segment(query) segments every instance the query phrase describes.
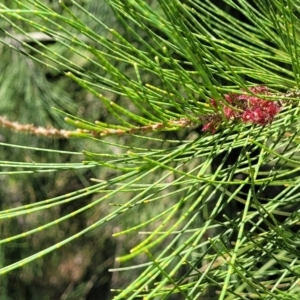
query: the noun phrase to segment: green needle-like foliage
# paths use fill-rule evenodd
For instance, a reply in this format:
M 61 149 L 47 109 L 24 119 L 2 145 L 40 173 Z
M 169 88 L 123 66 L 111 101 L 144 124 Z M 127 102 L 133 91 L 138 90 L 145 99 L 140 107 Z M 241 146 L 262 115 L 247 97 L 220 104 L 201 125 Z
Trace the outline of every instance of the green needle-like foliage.
M 6 183 L 13 190 L 20 186 L 20 174 L 29 174 L 22 186 L 30 185 L 30 176 L 43 175 L 47 185 L 36 201 L 18 201 L 16 205 L 4 200 L 1 204 L 1 247 L 23 240 L 27 242 L 27 251 L 17 259 L 9 262 L 2 256 L 0 274 L 4 277 L 31 262 L 37 263 L 46 255 L 95 231 L 110 226 L 115 227 L 114 238 L 122 240 L 115 266 L 110 272 L 119 272 L 128 278 L 123 285 L 114 286 L 114 299 L 299 299 L 299 278 L 300 274 L 299 245 L 300 150 L 298 90 L 300 67 L 299 61 L 300 5 L 299 0 L 217 1 L 140 0 L 78 1 L 61 1 L 11 0 L 0 3 L 1 49 L 1 113 L 9 119 L 3 132 L 1 171 Z M 56 234 L 59 228 L 68 228 L 81 213 L 88 217 L 83 227 L 70 229 L 67 236 Z M 41 249 L 30 251 L 29 239 L 34 236 L 50 238 Z M 63 194 L 57 187 L 67 186 L 66 173 L 78 175 L 83 185 L 69 186 Z M 9 60 L 18 60 L 19 68 L 26 69 L 26 78 L 18 78 L 18 70 L 9 71 Z M 20 233 L 10 229 L 12 219 L 29 221 Z M 52 126 L 66 131 L 53 143 L 50 130 Z M 275 113 L 265 122 L 254 118 L 271 112 Z M 38 126 L 42 126 L 43 138 L 38 137 Z M 72 209 L 62 209 L 73 202 Z M 26 130 L 33 135 L 21 135 Z M 15 87 L 13 93 L 7 82 Z M 81 93 L 71 100 L 77 90 Z M 257 90 L 266 91 L 257 96 Z M 263 110 L 267 103 L 270 111 Z M 51 183 L 57 192 L 51 191 Z M 13 99 L 24 99 L 21 103 Z M 13 135 L 9 128 L 17 131 Z

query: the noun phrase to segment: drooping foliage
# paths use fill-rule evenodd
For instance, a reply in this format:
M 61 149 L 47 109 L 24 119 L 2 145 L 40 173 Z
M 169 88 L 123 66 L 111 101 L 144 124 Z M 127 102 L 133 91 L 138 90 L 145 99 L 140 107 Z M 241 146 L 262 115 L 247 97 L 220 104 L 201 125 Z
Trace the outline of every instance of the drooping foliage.
M 110 268 L 114 299 L 297 299 L 299 293 L 298 224 L 299 172 L 298 96 L 300 66 L 298 60 L 299 0 L 221 1 L 145 1 L 137 0 L 117 1 L 12 1 L 0 3 L 1 41 L 1 124 L 3 128 L 1 172 L 4 189 L 1 204 L 1 275 L 5 278 L 13 273 L 25 277 L 36 273 L 45 274 L 44 261 L 51 256 L 52 268 L 69 275 L 70 289 L 84 276 L 80 264 L 90 264 L 96 257 L 96 249 L 90 256 L 88 242 L 97 237 L 93 250 L 106 244 L 105 269 Z M 78 267 L 66 254 L 60 264 L 53 258 L 61 249 L 76 246 Z M 76 289 L 83 299 L 90 291 L 87 284 Z M 10 250 L 9 245 L 20 250 L 17 254 Z M 117 271 L 122 280 L 113 281 Z M 101 274 L 98 261 L 94 271 Z M 62 297 L 77 297 L 66 292 Z M 10 283 L 2 281 L 7 289 Z M 87 282 L 95 286 L 96 280 Z M 113 234 L 114 241 L 107 237 Z

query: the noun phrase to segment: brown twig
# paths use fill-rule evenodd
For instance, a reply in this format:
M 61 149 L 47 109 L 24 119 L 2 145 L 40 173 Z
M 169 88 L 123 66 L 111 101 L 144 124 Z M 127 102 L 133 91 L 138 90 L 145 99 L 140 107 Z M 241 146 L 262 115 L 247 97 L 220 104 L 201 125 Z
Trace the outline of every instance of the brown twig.
M 0 126 L 19 132 L 23 132 L 28 133 L 34 135 L 47 137 L 54 138 L 61 138 L 68 139 L 74 131 L 71 131 L 58 129 L 51 127 L 47 128 L 39 126 L 37 127 L 31 124 L 21 124 L 17 122 L 9 121 L 6 117 L 0 116 Z

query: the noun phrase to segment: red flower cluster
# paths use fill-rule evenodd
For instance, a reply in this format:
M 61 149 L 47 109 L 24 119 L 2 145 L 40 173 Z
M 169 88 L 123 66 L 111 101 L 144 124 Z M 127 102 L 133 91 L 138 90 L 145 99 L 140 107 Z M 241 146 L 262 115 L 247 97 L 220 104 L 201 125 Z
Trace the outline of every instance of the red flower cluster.
M 267 124 L 271 123 L 276 114 L 280 111 L 280 106 L 278 102 L 265 100 L 260 98 L 256 95 L 248 95 L 244 93 L 242 94 L 226 94 L 224 97 L 226 101 L 230 106 L 230 107 L 223 103 L 221 103 L 221 107 L 226 118 L 226 119 L 234 121 L 241 121 L 244 123 L 250 123 L 259 125 L 263 126 Z M 203 117 L 204 124 L 201 131 L 209 131 L 213 133 L 216 131 L 217 127 L 221 124 L 222 118 L 221 113 L 216 113 L 211 115 Z M 254 94 L 263 95 L 268 95 L 269 93 L 268 88 L 264 86 L 257 86 L 248 89 Z M 211 99 L 211 104 L 216 108 L 218 108 L 216 101 L 213 99 Z

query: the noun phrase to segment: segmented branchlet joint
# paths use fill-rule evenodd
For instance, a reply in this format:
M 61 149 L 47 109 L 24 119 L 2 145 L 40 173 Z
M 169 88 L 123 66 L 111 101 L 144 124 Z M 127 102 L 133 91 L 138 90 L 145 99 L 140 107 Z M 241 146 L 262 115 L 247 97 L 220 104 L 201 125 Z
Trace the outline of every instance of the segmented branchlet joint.
M 104 129 L 100 131 L 102 132 L 97 132 L 95 131 L 91 133 L 94 137 L 104 136 L 111 135 L 137 134 L 143 133 L 150 132 L 164 131 L 173 130 L 177 128 L 186 128 L 194 126 L 200 123 L 198 123 L 187 118 L 182 118 L 178 120 L 169 120 L 168 122 L 164 123 L 158 123 L 142 126 L 134 127 L 126 129 Z M 87 131 L 82 131 L 87 133 L 89 132 Z
M 217 103 L 216 99 L 210 99 L 210 103 L 216 112 L 200 118 L 203 122 L 202 131 L 206 132 L 215 133 L 221 124 L 224 117 L 229 121 L 239 123 L 249 123 L 257 125 L 264 126 L 271 123 L 276 115 L 278 114 L 283 107 L 295 103 L 295 101 L 287 98 L 300 98 L 300 90 L 289 91 L 287 94 L 280 94 L 274 95 L 283 98 L 275 101 L 263 99 L 266 96 L 273 96 L 266 86 L 256 86 L 248 89 L 254 94 L 250 94 L 245 92 L 238 94 L 225 94 L 224 97 L 225 101 Z

